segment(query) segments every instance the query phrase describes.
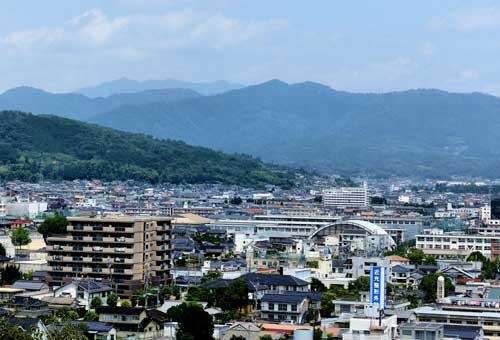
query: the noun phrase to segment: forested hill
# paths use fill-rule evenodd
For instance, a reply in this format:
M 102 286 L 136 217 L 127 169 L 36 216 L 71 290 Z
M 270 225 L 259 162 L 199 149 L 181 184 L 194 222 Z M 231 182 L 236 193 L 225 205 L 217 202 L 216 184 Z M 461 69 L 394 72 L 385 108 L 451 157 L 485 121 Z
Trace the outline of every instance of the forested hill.
M 120 180 L 136 180 L 152 182 L 191 183 L 219 183 L 258 187 L 267 184 L 274 184 L 286 187 L 292 184 L 292 176 L 286 170 L 273 170 L 267 165 L 249 156 L 241 155 L 229 155 L 201 147 L 194 147 L 179 141 L 162 140 L 139 134 L 128 133 L 55 116 L 44 116 L 12 111 L 0 111 L 0 179 L 10 180 L 15 179 L 31 181 L 39 179 L 42 174 L 45 179 L 64 180 L 83 179 Z
M 302 166 L 346 175 L 379 176 L 390 176 L 394 175 L 432 177 L 471 176 L 498 178 L 500 163 L 500 98 L 479 93 L 452 93 L 444 91 L 423 89 L 379 94 L 349 93 L 335 90 L 321 84 L 311 82 L 290 84 L 274 80 L 262 84 L 211 96 L 184 99 L 180 101 L 122 107 L 91 118 L 92 122 L 117 129 L 182 140 L 192 145 L 199 145 L 226 152 L 245 152 L 259 157 L 266 161 Z

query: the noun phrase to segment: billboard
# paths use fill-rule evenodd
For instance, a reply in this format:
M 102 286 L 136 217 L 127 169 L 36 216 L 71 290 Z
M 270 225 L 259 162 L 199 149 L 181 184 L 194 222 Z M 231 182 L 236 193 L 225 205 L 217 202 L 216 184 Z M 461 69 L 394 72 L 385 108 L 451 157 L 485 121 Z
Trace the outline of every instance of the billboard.
M 386 295 L 385 297 L 386 289 L 386 282 L 385 267 L 375 266 L 371 268 L 370 281 L 370 303 L 377 305 L 379 309 L 384 310 L 385 308 L 385 303 Z

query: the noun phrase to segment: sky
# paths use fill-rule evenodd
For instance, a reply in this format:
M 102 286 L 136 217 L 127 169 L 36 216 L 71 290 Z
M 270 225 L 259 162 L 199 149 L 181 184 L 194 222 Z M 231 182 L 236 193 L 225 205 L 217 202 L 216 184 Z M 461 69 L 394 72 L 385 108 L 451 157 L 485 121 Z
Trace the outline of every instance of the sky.
M 34 86 L 54 92 L 67 92 L 86 86 L 123 77 L 141 80 L 171 78 L 190 81 L 204 81 L 225 80 L 246 85 L 277 79 L 289 82 L 318 81 L 339 90 L 359 92 L 384 92 L 420 88 L 434 88 L 462 92 L 480 91 L 500 96 L 500 1 L 420 0 L 416 1 L 386 0 L 369 1 L 231 0 L 194 1 L 190 0 L 2 0 L 0 17 L 0 91 L 20 85 Z

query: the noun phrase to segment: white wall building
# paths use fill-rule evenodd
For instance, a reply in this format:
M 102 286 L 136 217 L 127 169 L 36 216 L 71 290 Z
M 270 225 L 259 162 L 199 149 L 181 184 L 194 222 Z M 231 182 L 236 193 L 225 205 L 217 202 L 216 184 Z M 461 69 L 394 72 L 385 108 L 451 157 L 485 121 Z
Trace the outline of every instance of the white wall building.
M 11 216 L 22 217 L 34 218 L 47 210 L 47 202 L 9 202 L 5 204 L 6 214 Z
M 367 187 L 367 183 L 364 181 L 363 186 L 359 187 L 343 187 L 327 189 L 323 191 L 323 205 L 326 207 L 344 208 L 349 207 L 365 207 L 369 205 Z
M 451 256 L 460 257 L 465 257 L 475 251 L 480 251 L 485 257 L 491 257 L 494 252 L 492 247 L 496 244 L 500 244 L 500 237 L 492 235 L 471 234 L 457 233 L 445 233 L 439 229 L 429 229 L 424 231 L 424 234 L 418 235 L 416 237 L 416 248 L 423 250 L 425 254 L 441 257 Z

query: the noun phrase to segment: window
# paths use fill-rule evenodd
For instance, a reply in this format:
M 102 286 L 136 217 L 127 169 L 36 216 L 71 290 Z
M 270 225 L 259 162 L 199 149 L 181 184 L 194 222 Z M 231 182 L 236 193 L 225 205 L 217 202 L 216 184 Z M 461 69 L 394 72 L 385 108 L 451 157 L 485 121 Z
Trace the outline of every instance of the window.
M 274 310 L 274 303 L 269 303 L 268 306 L 269 311 L 270 310 Z
M 278 306 L 278 310 L 281 311 L 287 311 L 287 304 L 279 304 Z
M 297 312 L 297 305 L 296 304 L 292 304 L 291 307 L 291 311 L 295 312 L 296 310 Z

